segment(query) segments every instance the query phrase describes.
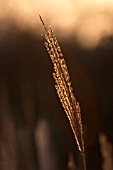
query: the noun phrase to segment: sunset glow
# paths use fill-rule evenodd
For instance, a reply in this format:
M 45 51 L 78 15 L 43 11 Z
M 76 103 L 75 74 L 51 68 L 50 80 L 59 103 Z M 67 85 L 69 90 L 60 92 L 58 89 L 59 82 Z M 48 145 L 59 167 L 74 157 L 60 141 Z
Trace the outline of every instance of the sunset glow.
M 9 20 L 13 20 L 21 29 L 28 29 L 36 33 L 37 28 L 40 28 L 41 26 L 40 22 L 38 18 L 38 14 L 40 13 L 48 25 L 52 25 L 53 28 L 55 28 L 55 31 L 59 31 L 60 34 L 61 32 L 61 36 L 68 36 L 72 35 L 77 38 L 77 40 L 82 46 L 87 47 L 95 47 L 100 41 L 102 37 L 107 37 L 105 36 L 113 35 L 113 26 L 112 22 L 113 18 L 113 1 L 111 0 L 97 0 L 93 1 L 89 0 L 83 0 L 79 1 L 75 0 L 61 0 L 63 1 L 57 0 L 56 1 L 50 0 L 23 0 L 25 1 L 19 0 L 5 0 L 1 2 L 0 11 L 0 22 L 7 18 L 7 24 Z

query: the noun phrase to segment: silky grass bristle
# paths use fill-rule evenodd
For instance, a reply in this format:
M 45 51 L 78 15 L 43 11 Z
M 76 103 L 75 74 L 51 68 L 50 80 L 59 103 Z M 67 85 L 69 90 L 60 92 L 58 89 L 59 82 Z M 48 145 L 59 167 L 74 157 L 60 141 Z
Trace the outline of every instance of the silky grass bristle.
M 61 49 L 58 43 L 56 36 L 53 31 L 51 27 L 47 27 L 44 22 L 41 16 L 39 15 L 41 21 L 44 28 L 46 32 L 45 37 L 45 45 L 48 53 L 50 57 L 53 64 L 54 70 L 53 76 L 56 84 L 55 85 L 56 90 L 61 103 L 67 116 L 71 126 L 78 148 L 81 153 L 83 161 L 84 166 L 84 170 L 86 170 L 86 166 L 85 155 L 84 146 L 83 131 L 81 117 L 79 102 L 77 102 L 75 96 L 74 98 L 73 90 L 71 84 L 70 77 L 65 60 L 61 51 Z

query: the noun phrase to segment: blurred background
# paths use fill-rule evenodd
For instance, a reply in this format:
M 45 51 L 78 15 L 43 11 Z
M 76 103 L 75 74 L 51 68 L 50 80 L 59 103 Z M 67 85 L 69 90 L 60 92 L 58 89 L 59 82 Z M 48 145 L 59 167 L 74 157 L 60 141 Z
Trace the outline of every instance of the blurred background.
M 0 170 L 83 170 L 81 157 L 79 152 L 68 121 L 56 93 L 54 85 L 55 85 L 52 75 L 53 69 L 52 64 L 44 46 L 44 36 L 44 31 L 39 18 L 38 14 L 41 14 L 46 24 L 51 25 L 57 37 L 63 53 L 65 57 L 71 77 L 74 93 L 77 99 L 80 103 L 84 133 L 86 157 L 87 166 L 87 170 L 113 170 L 113 150 L 112 146 L 113 140 L 113 56 L 113 0 L 97 0 L 93 1 L 87 0 L 53 0 L 8 0 L 0 1 Z

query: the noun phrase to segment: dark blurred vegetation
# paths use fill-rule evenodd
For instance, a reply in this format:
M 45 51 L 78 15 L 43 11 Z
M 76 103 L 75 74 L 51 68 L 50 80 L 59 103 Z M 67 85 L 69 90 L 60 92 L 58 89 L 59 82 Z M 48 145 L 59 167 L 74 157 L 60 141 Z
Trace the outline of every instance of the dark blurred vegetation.
M 68 170 L 68 163 L 69 155 L 73 153 L 75 164 L 80 167 L 80 157 L 69 123 L 61 106 L 54 87 L 54 81 L 52 75 L 53 70 L 52 65 L 43 43 L 44 43 L 43 37 L 38 37 L 28 31 L 19 30 L 15 25 L 11 25 L 0 41 L 0 170 L 46 170 L 53 170 L 52 166 L 54 166 L 54 170 Z M 72 37 L 62 40 L 59 36 L 59 41 L 66 60 L 71 77 L 75 95 L 80 103 L 84 128 L 86 154 L 87 166 L 87 170 L 100 170 L 102 158 L 101 158 L 99 142 L 98 143 L 99 132 L 105 132 L 111 142 L 113 142 L 113 95 L 113 38 L 108 38 L 102 41 L 102 43 L 94 50 L 80 48 Z M 42 121 L 46 121 L 46 125 L 45 129 L 42 122 L 42 131 L 39 132 L 38 125 Z M 49 166 L 45 168 L 39 164 L 46 164 L 46 158 L 49 157 L 53 159 L 48 161 Z M 46 156 L 43 163 L 44 151 L 46 147 L 50 147 Z M 44 149 L 40 142 L 40 139 L 45 140 Z M 43 133 L 42 134 L 41 139 L 37 133 Z M 47 146 L 46 145 L 46 139 L 48 144 Z M 40 151 L 40 146 L 43 149 Z

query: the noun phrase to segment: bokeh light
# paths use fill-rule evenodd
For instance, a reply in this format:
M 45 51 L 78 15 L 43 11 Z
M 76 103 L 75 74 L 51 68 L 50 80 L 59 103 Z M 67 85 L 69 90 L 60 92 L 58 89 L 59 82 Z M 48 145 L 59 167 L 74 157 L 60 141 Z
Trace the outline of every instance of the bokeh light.
M 113 16 L 113 1 L 111 0 L 97 0 L 93 1 L 87 0 L 83 0 L 79 1 L 75 0 L 61 0 L 63 1 L 57 0 L 56 1 L 50 0 L 23 0 L 25 1 L 19 0 L 7 0 L 9 1 L 3 0 L 5 1 L 1 1 L 0 12 L 0 21 L 2 21 L 6 18 L 8 23 L 11 19 L 12 20 L 22 29 L 29 29 L 34 32 L 32 33 L 37 33 L 37 28 L 40 28 L 41 26 L 40 22 L 38 18 L 38 14 L 40 13 L 45 20 L 47 24 L 51 25 L 53 28 L 61 34 L 61 36 L 74 36 L 79 43 L 84 47 L 94 47 L 98 45 L 103 37 L 109 36 L 113 35 L 113 26 L 112 22 Z

